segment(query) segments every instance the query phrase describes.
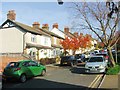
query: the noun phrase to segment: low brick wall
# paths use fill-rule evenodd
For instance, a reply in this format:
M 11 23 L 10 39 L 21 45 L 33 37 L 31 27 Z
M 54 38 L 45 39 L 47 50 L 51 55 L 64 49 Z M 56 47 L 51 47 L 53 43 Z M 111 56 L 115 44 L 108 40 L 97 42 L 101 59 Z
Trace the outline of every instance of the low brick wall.
M 15 61 L 21 60 L 28 59 L 22 56 L 0 56 L 0 72 L 2 72 L 8 63 L 14 61 Z

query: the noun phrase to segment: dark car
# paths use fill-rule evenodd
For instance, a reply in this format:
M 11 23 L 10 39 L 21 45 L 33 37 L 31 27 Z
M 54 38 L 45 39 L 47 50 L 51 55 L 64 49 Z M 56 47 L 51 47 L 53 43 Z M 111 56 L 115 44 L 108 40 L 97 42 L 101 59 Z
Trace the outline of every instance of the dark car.
M 77 61 L 77 63 L 81 63 L 85 61 L 85 55 L 83 54 L 77 54 L 76 53 L 75 58 Z
M 61 56 L 61 60 L 60 64 L 63 65 L 65 64 L 70 65 L 72 66 L 76 64 L 76 59 L 74 55 L 70 55 L 72 56 Z
M 35 61 L 31 60 L 21 60 L 23 61 L 14 62 L 10 62 L 6 67 L 4 70 L 2 77 L 3 80 L 11 79 L 15 79 L 21 81 L 19 82 L 24 82 L 28 79 L 27 78 L 36 76 L 40 75 L 44 76 L 42 75 L 45 75 L 46 71 L 46 67 L 42 65 Z

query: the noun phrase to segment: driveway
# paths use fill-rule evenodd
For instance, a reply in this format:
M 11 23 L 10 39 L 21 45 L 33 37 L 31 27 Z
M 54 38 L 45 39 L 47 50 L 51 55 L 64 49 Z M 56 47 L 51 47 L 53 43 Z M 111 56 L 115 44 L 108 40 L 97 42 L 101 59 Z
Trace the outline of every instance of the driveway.
M 99 74 L 85 74 L 84 72 L 84 68 L 83 66 L 73 67 L 74 68 L 67 66 L 64 66 L 60 67 L 47 67 L 47 72 L 46 76 L 41 77 L 43 76 L 41 76 L 35 77 L 31 79 L 30 78 L 27 82 L 23 83 L 19 83 L 14 81 L 11 81 L 3 83 L 3 88 L 81 88 L 83 89 L 88 88 L 91 83 L 96 77 Z

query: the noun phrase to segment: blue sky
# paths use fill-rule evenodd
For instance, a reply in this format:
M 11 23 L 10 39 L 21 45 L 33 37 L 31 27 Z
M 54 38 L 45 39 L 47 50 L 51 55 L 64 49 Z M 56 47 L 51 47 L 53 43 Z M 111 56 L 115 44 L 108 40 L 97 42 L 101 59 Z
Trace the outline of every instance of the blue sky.
M 2 2 L 2 19 L 0 23 L 1 24 L 7 19 L 6 14 L 7 14 L 9 10 L 15 10 L 16 14 L 16 21 L 29 25 L 31 25 L 34 23 L 32 22 L 38 21 L 41 25 L 42 28 L 42 24 L 48 23 L 51 30 L 53 23 L 58 23 L 59 25 L 59 29 L 63 30 L 64 26 L 68 26 L 70 25 L 69 21 L 70 23 L 70 19 L 69 16 L 70 18 L 68 11 L 68 7 L 67 7 L 65 2 L 63 5 L 58 5 L 58 3 L 56 2 Z

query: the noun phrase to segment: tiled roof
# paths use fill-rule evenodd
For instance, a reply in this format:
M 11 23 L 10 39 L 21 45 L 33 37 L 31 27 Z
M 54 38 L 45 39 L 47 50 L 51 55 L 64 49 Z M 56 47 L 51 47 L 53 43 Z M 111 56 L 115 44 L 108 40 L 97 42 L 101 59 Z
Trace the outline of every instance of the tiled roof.
M 30 32 L 36 34 L 43 35 L 50 36 L 50 35 L 42 31 L 43 30 L 36 29 L 30 26 L 23 24 L 19 22 L 13 21 L 8 19 L 0 26 L 4 26 L 7 22 L 11 22 L 15 24 L 17 26 L 28 32 Z
M 60 31 L 69 37 L 72 37 L 70 38 L 77 37 L 75 35 L 70 32 L 68 34 L 63 31 L 59 29 L 59 31 Z

